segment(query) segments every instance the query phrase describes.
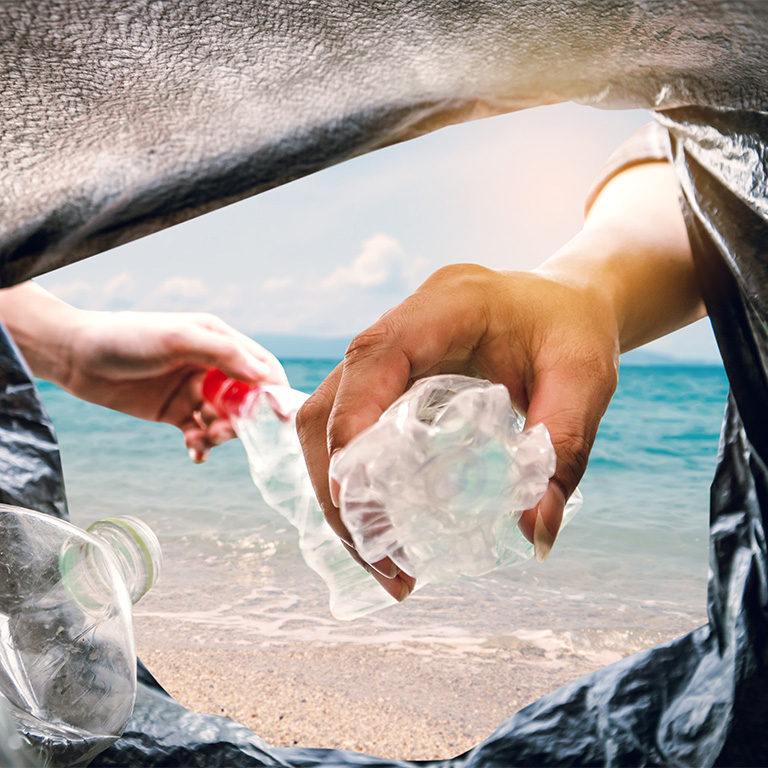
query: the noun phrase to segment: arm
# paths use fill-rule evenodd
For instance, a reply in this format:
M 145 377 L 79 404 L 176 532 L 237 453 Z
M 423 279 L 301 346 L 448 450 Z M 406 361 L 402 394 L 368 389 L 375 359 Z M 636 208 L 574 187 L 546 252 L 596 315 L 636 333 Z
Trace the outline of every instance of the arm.
M 331 455 L 372 422 L 417 378 L 441 372 L 476 374 L 506 385 L 516 406 L 525 412 L 529 421 L 548 426 L 558 458 L 556 471 L 538 508 L 525 512 L 520 522 L 521 529 L 534 543 L 538 560 L 547 557 L 559 529 L 564 505 L 583 474 L 598 426 L 617 384 L 618 355 L 704 316 L 672 168 L 663 162 L 631 167 L 607 183 L 592 207 L 582 231 L 540 268 L 530 273 L 492 271 L 475 265 L 454 265 L 437 271 L 413 294 L 352 341 L 344 361 L 319 388 L 299 414 L 299 430 L 312 480 L 331 527 L 349 544 L 349 539 L 334 503 L 335 488 L 329 487 L 328 470 Z M 405 598 L 414 584 L 387 560 L 373 565 L 380 584 L 398 599 Z
M 582 231 L 536 271 L 540 275 L 578 287 L 599 289 L 618 323 L 618 338 L 621 354 L 674 331 L 707 315 L 695 276 L 690 246 L 679 204 L 677 181 L 671 166 L 662 162 L 650 162 L 629 168 L 610 180 L 595 200 L 588 213 Z
M 0 291 L 0 317 L 19 346 L 34 374 L 57 385 L 82 399 L 145 419 L 170 423 L 182 430 L 193 461 L 204 461 L 210 448 L 233 436 L 231 425 L 203 404 L 201 385 L 207 367 L 218 366 L 228 375 L 249 381 L 287 382 L 282 367 L 272 355 L 251 339 L 235 330 L 215 316 L 193 313 L 95 312 L 77 310 L 31 282 Z

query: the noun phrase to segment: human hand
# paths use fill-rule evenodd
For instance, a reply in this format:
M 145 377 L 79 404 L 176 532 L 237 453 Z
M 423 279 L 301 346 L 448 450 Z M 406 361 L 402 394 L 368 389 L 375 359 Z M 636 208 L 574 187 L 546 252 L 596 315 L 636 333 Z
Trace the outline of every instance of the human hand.
M 287 385 L 285 373 L 275 357 L 254 341 L 215 316 L 201 313 L 78 312 L 67 336 L 67 357 L 58 384 L 82 399 L 148 420 L 173 424 L 182 431 L 191 459 L 196 462 L 205 461 L 211 448 L 235 436 L 232 425 L 202 399 L 202 381 L 208 368 L 214 365 L 230 376 L 252 383 L 263 382 Z
M 515 406 L 525 414 L 529 424 L 543 422 L 549 430 L 557 456 L 557 466 L 546 493 L 536 508 L 525 512 L 520 521 L 521 531 L 534 543 L 537 557 L 543 560 L 550 551 L 561 522 L 565 502 L 576 487 L 584 471 L 597 428 L 617 383 L 619 332 L 608 296 L 597 289 L 534 273 L 499 272 L 474 265 L 456 265 L 438 270 L 413 294 L 353 341 L 343 361 L 300 410 L 297 423 L 310 474 L 329 523 L 349 548 L 353 545 L 337 510 L 336 486 L 327 479 L 331 456 L 371 423 L 418 378 L 442 373 L 457 373 L 480 376 L 506 385 Z M 371 565 L 374 578 L 397 599 L 404 599 L 415 585 L 412 578 L 400 572 L 388 559 Z
M 373 422 L 418 378 L 441 373 L 477 375 L 507 386 L 514 405 L 526 415 L 528 424 L 545 423 L 557 455 L 556 470 L 539 505 L 523 513 L 519 525 L 524 535 L 533 542 L 538 560 L 547 557 L 560 527 L 565 502 L 584 472 L 597 429 L 617 383 L 618 355 L 673 331 L 705 315 L 685 224 L 679 205 L 679 189 L 674 170 L 667 163 L 653 162 L 631 166 L 610 179 L 594 201 L 581 231 L 539 269 L 530 273 L 499 272 L 472 265 L 457 265 L 437 271 L 413 294 L 353 341 L 343 361 L 300 410 L 297 423 L 310 474 L 329 523 L 347 545 L 352 546 L 335 504 L 338 489 L 329 484 L 328 471 L 332 455 Z M 374 576 L 395 599 L 405 599 L 415 584 L 387 560 L 372 564 Z

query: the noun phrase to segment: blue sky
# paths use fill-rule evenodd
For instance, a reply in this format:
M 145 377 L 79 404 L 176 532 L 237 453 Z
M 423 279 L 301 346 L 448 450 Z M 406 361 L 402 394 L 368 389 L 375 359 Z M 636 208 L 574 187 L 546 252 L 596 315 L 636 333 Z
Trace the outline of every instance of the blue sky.
M 620 142 L 650 118 L 644 111 L 606 111 L 566 104 L 539 108 L 443 129 L 425 137 L 381 150 L 43 276 L 38 282 L 65 300 L 83 308 L 211 311 L 257 339 L 264 334 L 293 334 L 352 337 L 412 291 L 431 272 L 447 263 L 474 262 L 495 268 L 526 270 L 536 267 L 579 230 L 586 192 L 605 159 Z M 718 357 L 706 320 L 648 347 L 674 357 L 714 360 Z

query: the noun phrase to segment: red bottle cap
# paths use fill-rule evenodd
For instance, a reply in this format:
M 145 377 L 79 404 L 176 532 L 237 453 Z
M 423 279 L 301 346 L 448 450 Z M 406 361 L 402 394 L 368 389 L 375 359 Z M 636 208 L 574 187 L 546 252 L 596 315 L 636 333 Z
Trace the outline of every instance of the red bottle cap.
M 258 385 L 254 385 L 228 377 L 220 369 L 212 368 L 207 371 L 202 384 L 202 392 L 204 399 L 210 403 L 223 418 L 238 414 L 250 392 L 259 389 Z

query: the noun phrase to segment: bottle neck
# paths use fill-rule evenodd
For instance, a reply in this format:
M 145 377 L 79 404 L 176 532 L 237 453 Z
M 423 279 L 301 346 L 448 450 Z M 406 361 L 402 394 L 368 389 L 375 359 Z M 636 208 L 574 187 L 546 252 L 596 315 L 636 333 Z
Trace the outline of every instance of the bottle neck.
M 295 419 L 296 413 L 307 398 L 307 395 L 288 386 L 269 384 L 252 384 L 228 377 L 218 369 L 212 368 L 207 371 L 202 384 L 203 398 L 214 407 L 220 416 L 231 419 L 237 430 L 236 419 L 246 416 L 263 395 L 266 399 L 266 402 L 281 422 L 291 422 Z
M 239 415 L 251 393 L 260 390 L 258 386 L 228 377 L 219 369 L 211 368 L 207 372 L 202 385 L 203 397 L 216 409 L 220 416 L 227 418 L 235 417 Z
M 88 528 L 88 532 L 101 541 L 110 549 L 119 566 L 133 604 L 139 601 L 159 579 L 162 568 L 162 551 L 157 537 L 152 529 L 142 520 L 129 516 L 119 516 L 112 518 L 106 518 L 95 523 Z
M 158 540 L 151 528 L 139 519 L 129 516 L 102 519 L 86 529 L 99 543 L 95 544 L 72 538 L 63 547 L 60 556 L 60 569 L 63 581 L 70 595 L 79 606 L 88 612 L 98 612 L 113 603 L 115 578 L 123 581 L 131 603 L 135 604 L 158 580 L 162 567 L 162 554 Z

